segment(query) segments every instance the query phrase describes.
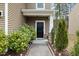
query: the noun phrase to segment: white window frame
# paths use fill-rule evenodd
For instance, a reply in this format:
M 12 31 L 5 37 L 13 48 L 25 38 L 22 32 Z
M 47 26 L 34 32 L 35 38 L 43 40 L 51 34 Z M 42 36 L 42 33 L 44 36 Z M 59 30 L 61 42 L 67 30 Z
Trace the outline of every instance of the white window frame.
M 39 8 L 37 7 L 38 3 L 36 3 L 36 9 L 39 10 L 44 10 L 45 8 L 45 3 L 43 3 L 43 8 Z
M 1 14 L 0 17 L 3 17 L 3 12 L 4 11 L 0 10 Z
M 43 28 L 43 31 L 44 31 L 43 33 L 43 37 L 45 33 L 45 20 L 37 20 L 35 21 L 35 31 L 36 31 L 36 33 L 37 33 L 37 22 L 43 22 L 44 23 L 44 28 Z M 42 38 L 38 38 L 36 37 L 36 41 L 37 39 L 42 39 Z M 37 36 L 37 34 L 36 35 Z M 43 38 L 44 38 L 44 37 Z

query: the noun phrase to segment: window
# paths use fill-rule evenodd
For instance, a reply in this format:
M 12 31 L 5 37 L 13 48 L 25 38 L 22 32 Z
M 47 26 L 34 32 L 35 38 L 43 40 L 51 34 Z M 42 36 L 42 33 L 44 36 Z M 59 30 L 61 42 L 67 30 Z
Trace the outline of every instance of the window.
M 36 3 L 36 9 L 45 9 L 45 4 L 43 3 Z

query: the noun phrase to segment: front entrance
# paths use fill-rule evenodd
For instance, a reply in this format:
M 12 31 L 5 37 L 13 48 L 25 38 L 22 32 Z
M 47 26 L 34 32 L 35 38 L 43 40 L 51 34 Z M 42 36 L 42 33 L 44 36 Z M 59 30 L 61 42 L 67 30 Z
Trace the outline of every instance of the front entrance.
M 39 39 L 40 38 L 44 38 L 44 34 L 45 30 L 44 27 L 45 29 L 45 21 L 38 21 L 40 20 L 36 21 L 36 26 L 37 38 Z

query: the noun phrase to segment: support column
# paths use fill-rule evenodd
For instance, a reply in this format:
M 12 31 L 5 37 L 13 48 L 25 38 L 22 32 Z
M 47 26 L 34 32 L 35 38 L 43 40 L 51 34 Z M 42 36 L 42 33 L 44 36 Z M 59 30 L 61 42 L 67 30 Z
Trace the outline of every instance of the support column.
M 50 33 L 53 27 L 53 16 L 51 14 L 49 17 L 50 22 L 49 20 L 49 33 Z
M 5 35 L 8 35 L 8 3 L 5 3 Z

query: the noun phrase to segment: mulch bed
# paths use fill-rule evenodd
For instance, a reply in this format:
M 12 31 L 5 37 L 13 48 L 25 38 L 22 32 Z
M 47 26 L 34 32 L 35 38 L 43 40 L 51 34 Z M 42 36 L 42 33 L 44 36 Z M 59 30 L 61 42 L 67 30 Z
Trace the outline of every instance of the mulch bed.
M 48 43 L 50 46 L 55 55 L 55 56 L 59 56 L 59 52 L 57 51 L 56 50 L 51 43 L 48 42 Z M 69 56 L 69 54 L 67 50 L 65 50 L 61 52 L 61 56 Z
M 5 55 L 2 56 L 23 56 L 27 55 L 27 50 L 19 53 L 17 53 L 12 51 L 8 51 Z

